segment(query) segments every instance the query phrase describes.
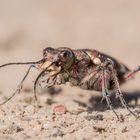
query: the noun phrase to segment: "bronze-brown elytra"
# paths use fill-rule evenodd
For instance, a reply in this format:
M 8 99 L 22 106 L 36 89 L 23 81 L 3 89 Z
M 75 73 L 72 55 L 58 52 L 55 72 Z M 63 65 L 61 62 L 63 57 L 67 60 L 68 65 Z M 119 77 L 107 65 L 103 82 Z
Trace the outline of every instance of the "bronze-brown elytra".
M 132 71 L 126 66 L 115 59 L 98 51 L 90 49 L 81 49 L 59 48 L 54 48 L 48 47 L 43 50 L 43 59 L 39 61 L 35 62 L 15 63 L 11 63 L 5 64 L 0 66 L 0 68 L 10 65 L 29 65 L 29 68 L 26 74 L 19 85 L 17 90 L 16 90 L 9 99 L 0 104 L 2 105 L 8 101 L 17 93 L 22 89 L 23 83 L 26 78 L 28 75 L 32 67 L 34 67 L 41 71 L 34 83 L 34 89 L 35 99 L 37 99 L 36 94 L 37 85 L 42 85 L 40 84 L 44 83 L 46 88 L 49 88 L 54 86 L 55 85 L 66 84 L 64 83 L 70 82 L 72 86 L 77 86 L 83 89 L 101 91 L 103 96 L 103 99 L 106 99 L 108 105 L 110 109 L 114 112 L 118 119 L 119 117 L 113 107 L 110 98 L 109 90 L 114 90 L 117 98 L 119 98 L 120 101 L 123 107 L 124 107 L 133 115 L 137 118 L 139 117 L 131 111 L 123 97 L 123 95 L 120 89 L 120 85 L 124 83 L 131 77 L 140 70 L 140 66 L 135 69 Z

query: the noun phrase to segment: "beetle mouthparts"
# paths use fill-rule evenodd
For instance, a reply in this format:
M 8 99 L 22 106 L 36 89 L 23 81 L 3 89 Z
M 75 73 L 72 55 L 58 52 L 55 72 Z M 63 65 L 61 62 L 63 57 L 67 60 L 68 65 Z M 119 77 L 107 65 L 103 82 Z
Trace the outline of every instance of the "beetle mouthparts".
M 58 71 L 58 68 L 59 70 L 61 66 L 55 65 L 55 62 L 52 62 L 48 60 L 46 60 L 46 61 L 38 64 L 37 67 L 38 69 L 42 71 L 46 69 L 49 70 L 54 71 Z

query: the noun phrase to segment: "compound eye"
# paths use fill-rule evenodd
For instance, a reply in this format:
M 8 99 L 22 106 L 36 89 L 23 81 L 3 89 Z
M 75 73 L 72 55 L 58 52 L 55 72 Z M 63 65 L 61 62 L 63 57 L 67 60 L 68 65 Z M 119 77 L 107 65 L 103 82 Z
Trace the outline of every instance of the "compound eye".
M 62 61 L 66 61 L 70 56 L 70 52 L 68 51 L 62 51 L 59 55 L 59 56 Z

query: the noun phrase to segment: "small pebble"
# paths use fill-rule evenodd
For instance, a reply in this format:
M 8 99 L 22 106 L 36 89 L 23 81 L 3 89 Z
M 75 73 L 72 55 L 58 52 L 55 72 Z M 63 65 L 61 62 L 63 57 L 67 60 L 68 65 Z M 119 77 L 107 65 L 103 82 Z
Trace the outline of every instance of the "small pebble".
M 58 106 L 55 106 L 53 110 L 54 114 L 61 115 L 66 113 L 67 112 L 67 108 L 65 106 L 61 105 L 56 105 Z
M 42 127 L 45 129 L 49 129 L 53 127 L 52 126 L 50 122 L 51 121 L 47 121 L 45 124 L 44 123 Z
M 101 114 L 97 114 L 99 115 L 91 115 L 85 116 L 85 119 L 90 120 L 88 121 L 95 120 L 103 120 L 103 115 Z
M 57 128 L 53 128 L 51 131 L 51 135 L 54 137 L 61 136 L 63 135 L 62 131 L 61 131 Z
M 0 129 L 6 128 L 6 124 L 2 121 L 0 121 Z
M 25 114 L 31 114 L 29 115 L 34 114 L 35 110 L 34 106 L 32 105 L 28 105 L 25 109 Z

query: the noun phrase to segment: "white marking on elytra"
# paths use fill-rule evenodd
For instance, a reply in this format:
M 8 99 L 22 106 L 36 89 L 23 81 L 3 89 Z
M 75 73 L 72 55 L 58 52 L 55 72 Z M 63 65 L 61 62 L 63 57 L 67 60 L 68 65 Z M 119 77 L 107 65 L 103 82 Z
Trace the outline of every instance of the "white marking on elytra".
M 94 64 L 99 65 L 101 64 L 101 60 L 97 57 L 93 59 Z

